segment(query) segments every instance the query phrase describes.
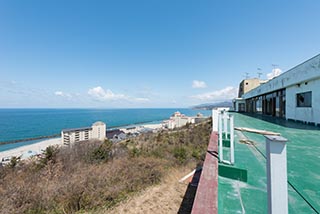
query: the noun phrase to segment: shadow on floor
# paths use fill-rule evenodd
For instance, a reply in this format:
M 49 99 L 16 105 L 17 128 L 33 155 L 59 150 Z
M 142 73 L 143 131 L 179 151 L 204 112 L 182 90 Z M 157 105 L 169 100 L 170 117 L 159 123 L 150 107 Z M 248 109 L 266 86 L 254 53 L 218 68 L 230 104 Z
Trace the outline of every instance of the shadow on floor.
M 275 117 L 268 115 L 255 114 L 247 113 L 241 113 L 241 114 L 252 117 L 258 119 L 268 122 L 276 124 L 284 127 L 297 129 L 310 130 L 320 130 L 320 127 L 316 126 L 313 124 L 306 124 L 300 121 L 297 121 L 287 120 L 283 118 Z
M 192 210 L 193 204 L 195 197 L 197 189 L 201 174 L 202 170 L 202 168 L 198 166 L 196 171 L 190 183 L 189 183 L 186 191 L 182 202 L 179 209 L 178 214 L 190 214 Z

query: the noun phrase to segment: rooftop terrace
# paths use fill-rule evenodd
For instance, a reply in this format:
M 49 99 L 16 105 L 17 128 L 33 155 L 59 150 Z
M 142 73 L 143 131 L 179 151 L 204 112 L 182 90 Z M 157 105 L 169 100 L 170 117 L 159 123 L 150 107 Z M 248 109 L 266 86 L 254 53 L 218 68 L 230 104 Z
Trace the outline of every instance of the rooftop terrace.
M 272 118 L 263 118 L 259 119 L 245 115 L 234 113 L 235 126 L 252 128 L 278 132 L 284 137 L 288 139 L 287 146 L 288 187 L 289 213 L 320 213 L 320 133 L 320 129 L 302 124 L 281 120 L 275 120 Z M 239 168 L 246 169 L 248 173 L 248 178 L 247 183 L 226 178 L 219 176 L 218 181 L 218 203 L 219 213 L 247 213 L 267 213 L 267 188 L 265 148 L 265 137 L 261 135 L 236 131 L 235 134 L 235 167 Z M 246 138 L 253 142 L 253 145 L 243 144 L 238 140 Z M 277 123 L 269 122 L 261 119 L 266 119 Z
M 287 165 L 288 187 L 288 208 L 289 213 L 320 213 L 320 129 L 316 127 L 269 117 L 250 116 L 236 113 L 232 113 L 234 116 L 234 122 L 236 127 L 245 127 L 271 131 L 281 133 L 282 136 L 288 139 L 287 146 Z M 234 167 L 247 170 L 247 182 L 244 182 L 220 176 L 221 172 L 219 170 L 218 183 L 218 213 L 268 213 L 267 190 L 266 161 L 266 138 L 262 135 L 245 132 L 235 131 L 235 162 Z M 205 188 L 201 188 L 201 179 L 198 187 L 198 191 L 208 192 L 209 187 Z M 228 149 L 224 149 L 224 156 L 228 156 Z M 207 170 L 216 170 L 203 168 L 202 175 Z M 246 145 L 243 140 L 250 143 Z M 216 187 L 211 184 L 211 189 Z M 195 201 L 196 205 L 200 201 Z

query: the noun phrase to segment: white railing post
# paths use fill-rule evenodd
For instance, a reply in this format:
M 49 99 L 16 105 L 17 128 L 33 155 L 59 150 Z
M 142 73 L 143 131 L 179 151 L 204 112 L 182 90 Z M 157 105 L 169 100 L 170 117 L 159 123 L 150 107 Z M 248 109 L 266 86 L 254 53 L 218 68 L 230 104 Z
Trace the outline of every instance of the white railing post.
M 214 110 L 216 109 L 212 110 L 212 131 L 218 132 L 219 115 L 219 114 L 218 110 Z
M 233 164 L 234 164 L 235 160 L 234 159 L 234 119 L 233 115 L 230 115 L 230 163 Z
M 220 161 L 223 161 L 223 150 L 222 135 L 222 115 L 220 111 L 219 114 L 219 118 L 218 116 L 219 120 L 219 157 Z
M 268 213 L 271 214 L 278 214 L 276 213 L 287 214 L 288 212 L 288 201 L 287 178 L 287 164 L 286 149 L 286 145 L 287 139 L 280 136 L 265 135 L 266 139 L 266 146 L 267 164 L 266 169 L 267 167 L 267 181 L 268 203 Z
M 224 139 L 228 139 L 228 115 L 226 111 L 223 111 L 223 117 L 224 121 L 223 119 L 224 130 L 223 131 L 225 136 Z

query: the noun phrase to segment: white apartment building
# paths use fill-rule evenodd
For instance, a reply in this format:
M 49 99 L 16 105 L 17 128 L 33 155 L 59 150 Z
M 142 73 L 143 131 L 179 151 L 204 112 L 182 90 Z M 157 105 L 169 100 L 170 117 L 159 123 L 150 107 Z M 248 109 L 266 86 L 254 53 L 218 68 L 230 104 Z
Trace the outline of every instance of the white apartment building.
M 165 125 L 164 126 L 169 129 L 179 128 L 184 126 L 188 123 L 192 124 L 200 122 L 204 120 L 205 118 L 201 113 L 197 114 L 197 116 L 193 117 L 189 117 L 184 115 L 179 112 L 175 112 L 170 118 L 169 120 L 165 121 Z
M 184 126 L 188 123 L 191 123 L 191 118 L 187 117 L 183 114 L 182 114 L 179 112 L 175 112 L 170 118 L 168 122 L 168 128 L 171 129 L 178 128 Z
M 61 131 L 61 136 L 62 144 L 68 144 L 86 140 L 97 139 L 103 141 L 106 137 L 106 124 L 100 121 L 94 123 L 91 127 L 86 127 L 69 129 L 65 129 Z

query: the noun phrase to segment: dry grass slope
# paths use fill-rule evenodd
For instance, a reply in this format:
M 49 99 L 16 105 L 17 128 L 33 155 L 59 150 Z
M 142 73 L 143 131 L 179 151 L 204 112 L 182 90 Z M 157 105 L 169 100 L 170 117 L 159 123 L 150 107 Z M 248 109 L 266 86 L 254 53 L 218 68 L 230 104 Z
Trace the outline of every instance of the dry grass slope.
M 59 149 L 52 147 L 47 148 L 44 158 L 27 162 L 21 162 L 17 160 L 13 163 L 0 169 L 0 213 L 25 213 L 29 214 L 38 213 L 82 213 L 97 210 L 109 210 L 122 202 L 127 200 L 153 186 L 160 184 L 159 191 L 155 191 L 154 194 L 162 194 L 160 189 L 165 187 L 169 174 L 176 170 L 180 170 L 186 165 L 190 164 L 194 167 L 204 156 L 210 133 L 210 121 L 195 126 L 191 126 L 172 131 L 164 131 L 156 134 L 148 133 L 127 141 L 115 144 L 108 142 L 82 142 L 71 147 Z

